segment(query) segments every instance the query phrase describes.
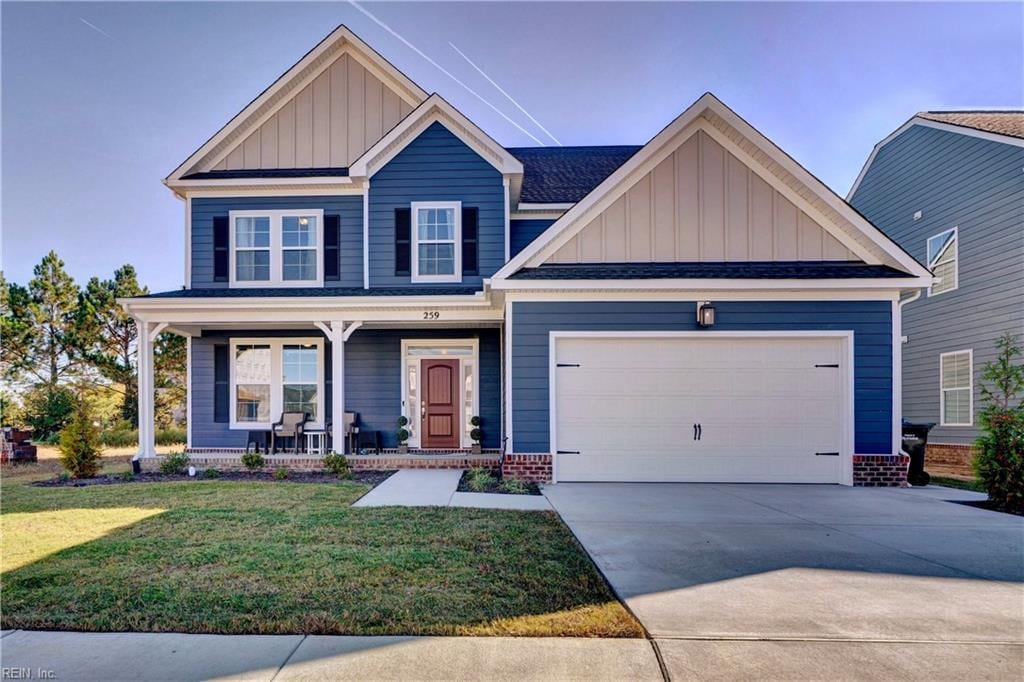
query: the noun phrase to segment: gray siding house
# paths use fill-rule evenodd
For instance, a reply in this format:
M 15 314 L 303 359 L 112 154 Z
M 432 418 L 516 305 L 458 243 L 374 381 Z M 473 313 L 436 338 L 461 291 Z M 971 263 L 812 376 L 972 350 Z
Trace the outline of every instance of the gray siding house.
M 184 204 L 183 288 L 121 301 L 139 324 L 140 461 L 153 466 L 153 340 L 164 330 L 188 337 L 188 449 L 196 466 L 235 466 L 246 449 L 265 442 L 285 415 L 306 421 L 306 433 L 268 457 L 273 465 L 319 467 L 326 452 L 345 453 L 354 468 L 489 467 L 509 476 L 544 481 L 723 481 L 900 485 L 908 465 L 899 444 L 899 300 L 933 283 L 927 269 L 717 98 L 707 92 L 642 146 L 506 148 L 438 94 L 426 92 L 345 27 L 337 28 L 170 173 L 163 182 Z
M 877 145 L 847 197 L 851 205 L 932 270 L 938 280 L 917 299 L 903 307 L 903 415 L 909 420 L 936 423 L 929 442 L 929 458 L 966 468 L 971 457 L 971 446 L 979 434 L 980 376 L 984 365 L 995 358 L 995 341 L 1005 333 L 1024 335 L 1024 112 L 921 112 Z

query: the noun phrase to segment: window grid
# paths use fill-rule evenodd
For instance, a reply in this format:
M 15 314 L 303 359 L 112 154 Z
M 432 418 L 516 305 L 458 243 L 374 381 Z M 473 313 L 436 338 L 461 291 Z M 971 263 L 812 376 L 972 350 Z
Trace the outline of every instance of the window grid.
M 969 350 L 940 354 L 940 425 L 945 426 L 973 426 L 973 353 Z
M 958 228 L 953 228 L 928 238 L 927 243 L 927 256 L 928 266 L 937 280 L 929 290 L 929 297 L 958 289 Z
M 412 281 L 455 282 L 461 281 L 461 253 L 459 246 L 461 235 L 461 202 L 412 202 L 412 235 L 415 245 L 413 249 Z

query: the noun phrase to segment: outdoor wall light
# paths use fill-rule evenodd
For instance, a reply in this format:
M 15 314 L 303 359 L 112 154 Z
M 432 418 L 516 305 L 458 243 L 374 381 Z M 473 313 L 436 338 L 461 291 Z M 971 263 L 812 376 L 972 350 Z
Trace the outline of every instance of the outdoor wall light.
M 712 327 L 715 323 L 715 309 L 709 301 L 699 301 L 697 304 L 697 322 L 700 327 Z

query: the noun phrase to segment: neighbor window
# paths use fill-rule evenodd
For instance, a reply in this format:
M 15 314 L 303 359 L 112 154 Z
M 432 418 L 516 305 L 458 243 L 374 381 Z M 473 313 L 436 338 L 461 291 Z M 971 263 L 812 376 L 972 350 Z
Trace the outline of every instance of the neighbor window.
M 971 426 L 973 422 L 973 380 L 972 363 L 973 355 L 971 350 L 940 354 L 940 421 L 942 426 Z
M 435 282 L 461 282 L 461 202 L 412 202 L 412 236 L 413 244 L 412 281 Z
M 929 290 L 929 295 L 934 295 L 957 289 L 958 285 L 958 228 L 953 228 L 927 239 L 927 255 L 928 267 L 932 272 L 936 280 Z
M 232 428 L 267 428 L 285 412 L 307 412 L 315 426 L 323 423 L 323 343 L 319 338 L 288 339 L 235 339 L 232 343 L 233 363 L 231 367 Z
M 320 234 L 323 222 L 323 210 L 290 210 L 286 211 L 230 211 L 232 253 L 230 279 L 232 286 L 242 287 L 263 286 L 293 286 L 314 285 L 322 282 L 322 246 Z

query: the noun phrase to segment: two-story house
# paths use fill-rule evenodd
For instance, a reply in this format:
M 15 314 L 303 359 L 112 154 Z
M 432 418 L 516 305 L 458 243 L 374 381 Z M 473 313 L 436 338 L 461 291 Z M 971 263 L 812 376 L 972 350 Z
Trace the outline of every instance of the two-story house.
M 974 441 L 979 436 L 980 382 L 983 366 L 996 358 L 996 340 L 1007 332 L 1024 338 L 1024 111 L 934 111 L 920 112 L 876 145 L 847 197 L 853 206 L 934 272 L 936 280 L 920 298 L 904 307 L 903 334 L 903 413 L 908 419 L 936 424 L 929 438 L 928 461 L 943 470 L 970 475 Z
M 899 411 L 892 398 L 900 382 L 900 298 L 932 283 L 929 271 L 712 94 L 705 94 L 642 147 L 505 148 L 437 94 L 428 94 L 343 26 L 337 28 L 164 179 L 184 207 L 185 288 L 123 301 L 140 326 L 140 453 L 146 463 L 154 456 L 152 341 L 164 329 L 189 337 L 188 445 L 197 463 L 237 459 L 254 431 L 268 430 L 284 411 L 309 413 L 311 431 L 330 429 L 329 448 L 346 450 L 340 427 L 347 412 L 357 414 L 359 429 L 382 434 L 384 455 L 349 453 L 354 467 L 502 465 L 506 474 L 544 480 L 735 481 L 900 483 L 907 459 L 899 452 Z M 469 456 L 474 416 L 481 417 L 483 455 Z M 407 418 L 409 454 L 396 455 L 399 417 Z

